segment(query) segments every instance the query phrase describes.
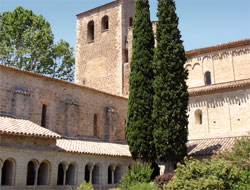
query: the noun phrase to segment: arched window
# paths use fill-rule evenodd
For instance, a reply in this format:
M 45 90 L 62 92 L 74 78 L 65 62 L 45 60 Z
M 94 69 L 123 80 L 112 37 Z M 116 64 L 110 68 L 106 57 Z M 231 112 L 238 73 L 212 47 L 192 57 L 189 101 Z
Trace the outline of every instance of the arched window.
M 117 184 L 120 182 L 122 175 L 122 169 L 120 165 L 116 166 L 116 168 L 114 172 L 114 183 Z
M 35 185 L 36 172 L 35 167 L 35 163 L 31 161 L 30 161 L 27 166 L 27 178 L 26 185 Z
M 92 183 L 95 184 L 99 184 L 100 182 L 100 167 L 97 165 L 95 165 L 92 172 Z
M 74 164 L 70 164 L 66 173 L 66 185 L 75 185 L 76 183 L 76 166 Z
M 89 43 L 94 41 L 94 21 L 90 21 L 87 26 L 87 40 Z
M 48 163 L 44 162 L 43 161 L 40 165 L 39 169 L 38 170 L 38 178 L 37 185 L 49 185 L 49 172 L 50 168 Z
M 129 25 L 130 27 L 133 26 L 133 17 L 130 17 L 129 21 Z
M 211 85 L 211 74 L 208 70 L 205 74 L 205 84 L 206 86 Z
M 202 125 L 202 111 L 198 109 L 198 110 L 195 111 L 195 124 L 200 125 Z
M 102 31 L 102 32 L 107 31 L 109 28 L 109 18 L 107 15 L 103 17 L 102 20 L 102 29 L 101 27 Z
M 98 120 L 97 114 L 94 114 L 94 119 L 93 123 L 94 123 L 93 130 L 93 134 L 95 137 L 99 134 L 97 133 L 98 127 L 98 122 L 97 124 Z
M 63 163 L 60 163 L 58 166 L 58 174 L 57 181 L 57 185 L 65 185 L 64 181 L 64 177 L 65 173 L 64 174 L 65 166 Z
M 84 178 L 86 182 L 89 182 L 90 180 L 90 174 L 89 165 L 86 165 L 85 168 L 85 178 Z
M 14 185 L 14 161 L 10 160 L 6 160 L 3 164 L 2 169 L 2 174 L 1 185 L 5 185 L 9 186 Z
M 108 169 L 108 184 L 112 184 L 112 166 L 109 166 Z
M 42 127 L 46 127 L 46 117 L 47 107 L 44 103 L 42 106 L 42 112 L 41 121 L 41 125 Z

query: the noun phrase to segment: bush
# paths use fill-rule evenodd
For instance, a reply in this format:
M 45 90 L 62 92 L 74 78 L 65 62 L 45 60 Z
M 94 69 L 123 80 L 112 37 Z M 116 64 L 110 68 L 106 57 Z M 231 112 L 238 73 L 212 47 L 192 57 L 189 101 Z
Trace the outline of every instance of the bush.
M 220 151 L 214 155 L 214 158 L 223 158 L 239 168 L 243 169 L 244 170 L 250 170 L 250 137 L 243 137 L 235 143 L 234 147 L 230 150 L 224 151 Z
M 240 181 L 238 183 L 234 184 L 232 189 L 237 190 L 250 190 L 250 171 L 248 170 L 249 171 L 245 170 L 241 170 L 240 175 Z
M 233 185 L 236 184 L 240 181 L 240 169 L 235 167 L 224 159 L 215 159 L 207 160 L 205 159 L 201 161 L 192 159 L 185 158 L 185 164 L 178 164 L 176 171 L 175 169 L 175 174 L 171 181 L 166 185 L 164 186 L 164 190 L 174 190 L 178 189 L 185 190 L 207 190 L 205 189 L 214 190 L 228 190 L 233 189 Z
M 77 189 L 78 190 L 93 190 L 93 187 L 91 182 L 87 183 L 85 180 Z
M 171 173 L 164 174 L 156 177 L 154 181 L 160 189 L 163 189 L 163 186 L 169 182 L 172 178 L 174 175 L 175 174 L 171 172 Z
M 151 183 L 136 183 L 130 187 L 129 190 L 158 190 L 158 187 L 155 185 Z
M 131 166 L 131 169 L 127 170 L 127 171 L 122 178 L 120 182 L 119 188 L 120 186 L 121 190 L 130 190 L 130 187 L 135 184 L 138 183 L 148 183 L 150 182 L 150 178 L 152 173 L 152 169 L 150 168 L 150 164 L 149 164 L 136 163 Z

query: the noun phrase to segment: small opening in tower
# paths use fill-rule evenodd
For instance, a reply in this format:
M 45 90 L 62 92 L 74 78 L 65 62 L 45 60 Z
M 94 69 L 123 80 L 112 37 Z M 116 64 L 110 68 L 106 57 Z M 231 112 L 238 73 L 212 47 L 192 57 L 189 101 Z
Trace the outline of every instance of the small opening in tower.
M 125 52 L 125 56 L 124 60 L 125 58 L 125 63 L 128 63 L 129 62 L 129 58 L 128 51 L 126 48 Z
M 42 111 L 41 124 L 42 127 L 46 127 L 46 117 L 47 107 L 44 103 L 42 106 Z
M 94 21 L 90 21 L 88 24 L 88 28 L 86 29 L 88 29 L 87 40 L 89 43 L 94 41 Z
M 109 28 L 109 18 L 107 15 L 103 17 L 102 20 L 102 32 L 104 32 L 108 30 Z
M 94 114 L 94 120 L 93 133 L 96 138 L 97 135 L 97 121 L 98 117 L 97 119 L 97 114 Z
M 129 25 L 130 27 L 133 26 L 133 17 L 130 17 L 129 21 Z
M 211 72 L 208 71 L 206 72 L 204 78 L 205 76 L 205 84 L 206 86 L 211 85 Z

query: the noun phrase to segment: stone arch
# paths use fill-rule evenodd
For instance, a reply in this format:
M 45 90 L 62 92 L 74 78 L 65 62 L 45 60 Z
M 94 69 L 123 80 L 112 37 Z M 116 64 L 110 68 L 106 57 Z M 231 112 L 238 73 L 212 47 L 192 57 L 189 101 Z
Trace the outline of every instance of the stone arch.
M 50 174 L 51 166 L 49 161 L 46 160 L 42 162 L 41 163 L 38 170 L 38 178 L 37 185 L 49 185 Z
M 109 17 L 106 15 L 102 17 L 101 24 L 101 28 L 102 32 L 107 31 L 109 28 Z
M 70 163 L 66 172 L 66 185 L 76 185 L 77 165 L 76 163 Z
M 186 70 L 190 70 L 188 68 L 190 67 L 192 70 L 192 65 L 191 64 L 187 64 L 185 67 Z
M 94 25 L 94 21 L 92 20 L 93 21 L 89 21 L 87 27 L 87 40 L 89 43 L 94 41 L 94 33 L 95 31 L 94 27 L 95 29 Z
M 92 180 L 92 175 L 93 163 L 89 162 L 89 163 L 85 165 L 85 173 L 84 178 L 86 182 L 88 182 Z
M 100 179 L 101 175 L 100 177 L 101 169 L 100 164 L 95 164 L 92 171 L 92 183 L 95 184 L 100 184 Z
M 57 185 L 65 185 L 66 179 L 66 172 L 68 164 L 65 162 L 60 162 L 58 166 L 57 181 Z
M 117 184 L 120 182 L 122 175 L 122 165 L 120 164 L 118 164 L 115 169 L 114 174 L 114 183 Z
M 195 116 L 195 124 L 198 125 L 202 125 L 202 124 L 203 120 L 202 122 L 203 118 L 202 111 L 199 109 L 197 109 L 194 114 Z
M 194 71 L 195 67 L 201 66 L 200 63 L 195 63 L 192 68 Z
M 16 162 L 15 161 L 13 158 L 9 158 L 7 159 L 3 162 L 2 169 L 2 174 L 1 185 L 12 186 L 14 185 L 15 175 Z
M 36 185 L 37 183 L 37 171 L 39 164 L 39 162 L 37 160 L 33 159 L 29 161 L 27 165 L 27 172 L 26 185 Z
M 108 167 L 108 184 L 113 184 L 113 175 L 115 174 L 113 174 L 115 166 L 113 165 L 115 164 L 110 164 Z

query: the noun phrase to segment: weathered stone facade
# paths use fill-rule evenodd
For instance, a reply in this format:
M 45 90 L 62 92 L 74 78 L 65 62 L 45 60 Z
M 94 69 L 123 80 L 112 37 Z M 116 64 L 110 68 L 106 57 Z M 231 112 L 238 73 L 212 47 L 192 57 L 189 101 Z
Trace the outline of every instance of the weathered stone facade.
M 134 0 L 118 0 L 77 15 L 77 37 L 75 79 L 75 83 L 67 82 L 38 74 L 0 65 L 0 180 L 1 190 L 34 189 L 69 189 L 66 185 L 75 186 L 81 184 L 83 180 L 92 181 L 96 189 L 106 189 L 116 186 L 128 166 L 133 162 L 125 138 L 125 126 L 129 85 L 130 58 L 132 54 L 132 20 L 134 13 Z M 201 158 L 211 155 L 212 151 L 231 146 L 237 137 L 247 135 L 250 130 L 250 71 L 250 39 L 249 39 L 188 51 L 186 53 L 188 59 L 185 66 L 189 71 L 189 77 L 188 81 L 190 97 L 189 104 L 189 133 L 188 154 Z M 153 22 L 154 32 L 156 29 L 156 22 Z M 164 172 L 163 166 L 160 172 Z

